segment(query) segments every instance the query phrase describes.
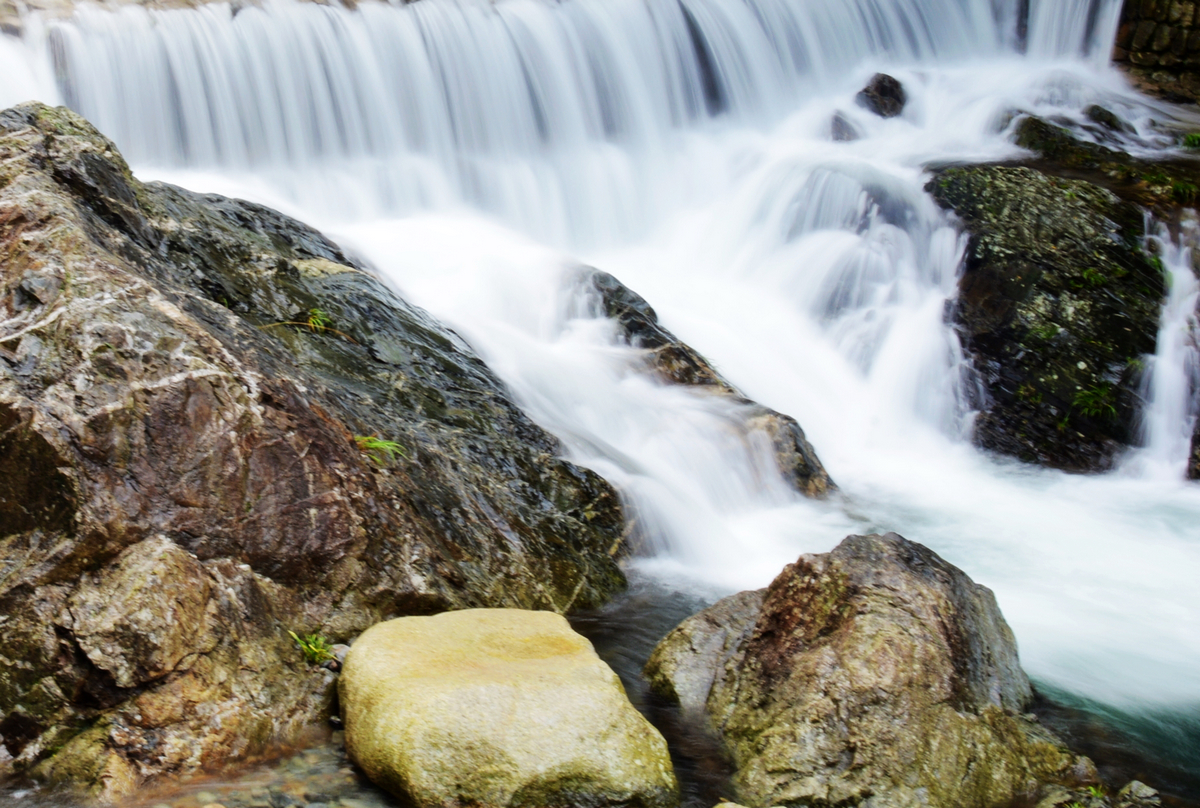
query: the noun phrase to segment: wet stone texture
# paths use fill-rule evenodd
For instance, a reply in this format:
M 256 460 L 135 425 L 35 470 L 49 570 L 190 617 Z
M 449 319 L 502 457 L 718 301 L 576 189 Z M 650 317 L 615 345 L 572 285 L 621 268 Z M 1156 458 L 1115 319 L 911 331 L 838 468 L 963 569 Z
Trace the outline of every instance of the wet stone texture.
M 296 736 L 330 711 L 332 673 L 306 665 L 286 631 L 344 641 L 388 617 L 486 605 L 564 611 L 598 605 L 625 584 L 614 558 L 622 548 L 624 524 L 616 493 L 597 475 L 559 459 L 560 445 L 517 409 L 505 388 L 457 336 L 397 297 L 320 234 L 263 206 L 136 181 L 112 144 L 72 112 L 31 104 L 0 112 L 0 771 L 82 786 L 113 799 L 164 773 L 184 773 L 245 758 Z M 366 437 L 386 442 L 387 449 L 360 445 Z
M 1161 265 L 1139 245 L 1145 226 L 1141 211 L 1103 188 L 1084 181 L 1054 177 L 1027 167 L 973 166 L 940 170 L 926 188 L 938 202 L 960 216 L 971 239 L 954 316 L 985 391 L 975 425 L 974 440 L 980 447 L 1050 467 L 1076 471 L 1097 471 L 1110 467 L 1117 452 L 1133 441 L 1139 386 L 1146 357 L 1154 352 L 1164 286 Z
M 733 782 L 739 803 L 756 808 L 788 805 L 896 808 L 980 808 L 1033 803 L 1049 788 L 1073 789 L 1096 783 L 1094 765 L 1070 753 L 1059 740 L 1023 713 L 1032 698 L 1031 686 L 1019 665 L 1015 643 L 991 593 L 931 551 L 894 534 L 848 537 L 829 554 L 802 555 L 761 592 L 737 594 L 684 621 L 656 647 L 645 668 L 652 689 L 703 721 L 718 736 L 737 769 Z
M 786 483 L 804 496 L 823 499 L 837 490 L 800 425 L 794 418 L 770 409 L 747 398 L 723 378 L 706 359 L 660 324 L 657 314 L 646 300 L 608 273 L 585 266 L 579 271 L 576 281 L 595 296 L 597 311 L 615 322 L 620 336 L 627 344 L 645 351 L 646 362 L 651 371 L 666 383 L 688 386 L 726 399 L 735 405 L 734 417 L 738 427 L 748 436 L 758 435 L 764 438 L 772 448 L 776 463 Z

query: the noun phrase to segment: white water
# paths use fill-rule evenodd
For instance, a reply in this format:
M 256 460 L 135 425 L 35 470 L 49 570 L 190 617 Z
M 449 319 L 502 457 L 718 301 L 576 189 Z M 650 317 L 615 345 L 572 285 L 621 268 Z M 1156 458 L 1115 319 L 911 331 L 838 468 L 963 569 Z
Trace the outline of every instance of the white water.
M 1016 154 L 1001 128 L 1013 108 L 1084 121 L 1081 109 L 1100 101 L 1136 125 L 1132 148 L 1154 147 L 1153 110 L 1104 65 L 1118 3 L 1033 0 L 1027 56 L 1016 55 L 1015 3 L 994 0 L 590 0 L 423 1 L 402 7 L 363 4 L 358 12 L 276 1 L 235 15 L 223 4 L 176 12 L 81 10 L 71 21 L 32 25 L 26 43 L 0 45 L 0 64 L 24 64 L 25 84 L 0 87 L 3 102 L 33 86 L 42 98 L 69 100 L 117 141 L 142 176 L 258 199 L 322 227 L 379 268 L 405 295 L 459 329 L 508 383 L 535 418 L 564 439 L 570 454 L 620 485 L 638 521 L 645 570 L 684 585 L 724 591 L 763 585 L 801 551 L 826 551 L 848 532 L 888 528 L 928 545 L 996 590 L 1032 675 L 1071 692 L 1124 708 L 1200 713 L 1200 486 L 1182 481 L 1188 423 L 1195 412 L 1194 279 L 1184 253 L 1166 248 L 1174 283 L 1148 385 L 1147 445 L 1114 474 L 1080 478 L 983 457 L 968 444 L 970 373 L 943 312 L 954 291 L 963 242 L 953 224 L 922 191 L 928 161 L 995 159 Z M 763 440 L 740 430 L 727 403 L 653 381 L 571 282 L 580 261 L 611 272 L 654 304 L 664 322 L 753 398 L 799 419 L 845 498 L 818 504 L 795 496 L 776 479 Z M 854 92 L 881 66 L 904 81 L 911 100 L 902 118 L 882 121 L 853 104 Z M 854 143 L 832 142 L 829 121 L 840 110 L 864 136 Z

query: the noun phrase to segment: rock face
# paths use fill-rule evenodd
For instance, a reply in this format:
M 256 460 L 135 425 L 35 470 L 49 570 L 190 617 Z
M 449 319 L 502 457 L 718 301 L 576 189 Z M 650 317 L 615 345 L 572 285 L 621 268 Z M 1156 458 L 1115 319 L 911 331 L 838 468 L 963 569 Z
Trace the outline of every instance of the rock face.
M 822 498 L 836 490 L 836 486 L 828 475 L 800 426 L 793 418 L 770 409 L 748 399 L 719 375 L 703 357 L 659 324 L 657 314 L 645 299 L 622 284 L 610 274 L 591 268 L 583 268 L 578 282 L 596 294 L 598 310 L 616 323 L 623 338 L 631 345 L 646 351 L 647 362 L 664 381 L 703 389 L 741 404 L 742 427 L 748 432 L 760 432 L 766 435 L 774 449 L 776 461 L 785 480 L 799 492 L 809 497 Z
M 670 806 L 678 803 L 678 791 L 665 741 L 629 702 L 615 673 L 597 657 L 589 641 L 574 632 L 563 617 L 545 612 L 484 609 L 396 619 L 372 627 L 351 647 L 339 685 L 349 755 L 373 780 L 419 808 L 459 805 L 512 806 Z
M 898 80 L 888 74 L 876 73 L 866 87 L 857 94 L 856 101 L 862 106 L 880 116 L 886 118 L 896 117 L 902 113 L 907 101 L 907 97 L 902 85 Z
M 183 772 L 252 754 L 322 718 L 332 695 L 326 673 L 304 665 L 286 630 L 344 640 L 384 618 L 480 605 L 565 610 L 599 604 L 624 584 L 615 560 L 624 522 L 615 492 L 595 474 L 557 459 L 559 445 L 516 408 L 502 385 L 457 336 L 399 299 L 316 231 L 261 206 L 136 181 L 111 143 L 68 110 L 27 105 L 0 113 L 0 714 L 0 767 L 85 785 L 111 798 L 162 772 Z M 396 458 L 366 442 L 385 440 Z
M 758 808 L 774 805 L 966 808 L 1009 805 L 1018 797 L 1032 797 L 1043 782 L 1086 782 L 1095 776 L 1090 761 L 1075 758 L 1049 733 L 1018 715 L 1032 698 L 1030 684 L 1019 666 L 1014 640 L 989 591 L 924 547 L 892 534 L 849 537 L 829 554 L 802 556 L 761 593 L 742 593 L 686 621 L 659 643 L 645 669 L 655 692 L 679 700 L 686 711 L 701 711 L 735 762 L 738 802 Z
M 941 170 L 926 188 L 939 203 L 960 215 L 971 238 L 955 318 L 989 396 L 975 425 L 975 441 L 980 447 L 1052 467 L 1077 471 L 1101 470 L 1110 466 L 1115 453 L 1132 440 L 1143 357 L 1154 352 L 1164 286 L 1160 264 L 1138 245 L 1144 229 L 1141 211 L 1102 188 L 1084 181 L 1053 177 L 1026 167 L 974 166 Z

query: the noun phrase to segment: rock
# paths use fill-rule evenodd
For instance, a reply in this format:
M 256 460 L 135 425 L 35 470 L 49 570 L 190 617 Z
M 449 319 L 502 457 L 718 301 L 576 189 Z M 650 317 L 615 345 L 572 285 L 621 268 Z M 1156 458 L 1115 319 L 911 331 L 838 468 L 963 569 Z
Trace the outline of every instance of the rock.
M 454 805 L 531 806 L 588 805 L 670 806 L 678 803 L 678 791 L 665 741 L 629 702 L 616 675 L 597 656 L 589 643 L 556 614 L 518 610 L 465 610 L 428 617 L 401 618 L 376 625 L 361 636 L 348 655 L 339 686 L 348 753 L 371 779 L 417 807 Z
M 1154 352 L 1164 285 L 1160 264 L 1139 246 L 1144 227 L 1141 211 L 1104 189 L 1083 181 L 1052 177 L 1027 167 L 971 166 L 940 171 L 926 188 L 936 200 L 960 216 L 971 238 L 954 317 L 988 395 L 975 424 L 974 439 L 978 446 L 1027 461 L 1073 471 L 1095 471 L 1110 468 L 1114 455 L 1132 440 L 1143 358 Z
M 116 798 L 162 772 L 185 773 L 258 754 L 276 741 L 288 742 L 330 714 L 333 674 L 304 663 L 286 630 L 344 641 L 384 618 L 456 608 L 505 606 L 561 611 L 598 605 L 624 585 L 616 563 L 625 525 L 616 494 L 599 476 L 559 459 L 561 446 L 517 409 L 506 389 L 459 337 L 399 298 L 315 230 L 261 206 L 135 180 L 113 145 L 75 113 L 30 103 L 0 113 L 0 616 L 1 766 Z M 393 440 L 403 456 L 363 451 L 359 438 Z
M 1113 132 L 1122 133 L 1131 133 L 1135 131 L 1132 126 L 1107 108 L 1093 103 L 1084 110 L 1084 115 L 1093 122 Z
M 645 669 L 653 689 L 662 696 L 697 699 L 698 668 L 707 668 L 713 683 L 702 703 L 709 728 L 718 735 L 737 768 L 734 784 L 739 802 L 749 806 L 816 805 L 924 806 L 928 808 L 970 808 L 1010 804 L 1042 783 L 1076 784 L 1095 775 L 1089 761 L 1074 756 L 1040 725 L 1021 716 L 1033 693 L 1019 665 L 1014 639 L 989 591 L 924 547 L 890 535 L 850 536 L 829 554 L 802 556 L 760 594 L 735 596 L 685 621 L 657 646 Z M 756 614 L 747 608 L 760 596 L 763 604 Z
M 1117 796 L 1116 803 L 1117 808 L 1140 808 L 1144 806 L 1148 807 L 1161 805 L 1161 799 L 1158 791 L 1135 779 L 1121 789 Z
M 850 142 L 860 139 L 862 135 L 857 128 L 846 117 L 841 111 L 834 114 L 831 123 L 831 136 L 834 141 L 839 142 Z
M 730 399 L 739 404 L 738 414 L 747 433 L 757 432 L 766 436 L 774 449 L 776 462 L 786 482 L 805 496 L 822 498 L 837 490 L 799 424 L 789 416 L 770 409 L 748 399 L 729 383 L 697 352 L 659 324 L 657 314 L 647 301 L 609 274 L 593 268 L 584 267 L 575 281 L 596 295 L 596 310 L 615 322 L 623 339 L 629 344 L 645 351 L 647 363 L 666 382 L 698 388 Z
M 1193 435 L 1191 446 L 1191 451 L 1187 469 L 1187 478 L 1194 480 L 1200 480 L 1200 419 L 1198 419 L 1197 425 Z
M 898 116 L 902 113 L 907 101 L 907 97 L 902 85 L 898 80 L 888 74 L 876 73 L 865 88 L 857 94 L 855 102 L 883 118 L 889 118 Z

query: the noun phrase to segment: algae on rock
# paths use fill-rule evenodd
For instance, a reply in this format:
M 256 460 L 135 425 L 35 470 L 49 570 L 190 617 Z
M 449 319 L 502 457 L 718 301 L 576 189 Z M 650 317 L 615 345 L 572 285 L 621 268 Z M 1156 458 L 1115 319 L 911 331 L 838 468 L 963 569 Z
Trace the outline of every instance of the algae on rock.
M 0 767 L 86 786 L 102 796 L 116 797 L 150 776 L 222 764 L 293 738 L 329 711 L 331 674 L 305 666 L 286 630 L 345 640 L 386 617 L 484 605 L 567 611 L 599 604 L 625 584 L 615 560 L 625 529 L 617 495 L 598 475 L 559 459 L 560 445 L 517 408 L 503 385 L 459 337 L 398 297 L 313 229 L 262 206 L 135 180 L 113 144 L 71 111 L 29 103 L 0 113 L 0 659 Z M 382 468 L 359 450 L 354 435 L 381 435 L 406 447 L 403 460 Z M 329 328 L 292 327 L 318 308 Z
M 938 202 L 960 216 L 970 237 L 965 273 L 961 280 L 955 318 L 988 394 L 975 425 L 975 441 L 981 447 L 1056 468 L 1078 471 L 1102 470 L 1110 466 L 1116 453 L 1132 441 L 1143 359 L 1154 352 L 1164 285 L 1160 264 L 1139 245 L 1144 229 L 1142 212 L 1109 191 L 1087 182 L 1049 176 L 1028 167 L 984 166 L 953 167 L 938 172 L 926 188 Z

